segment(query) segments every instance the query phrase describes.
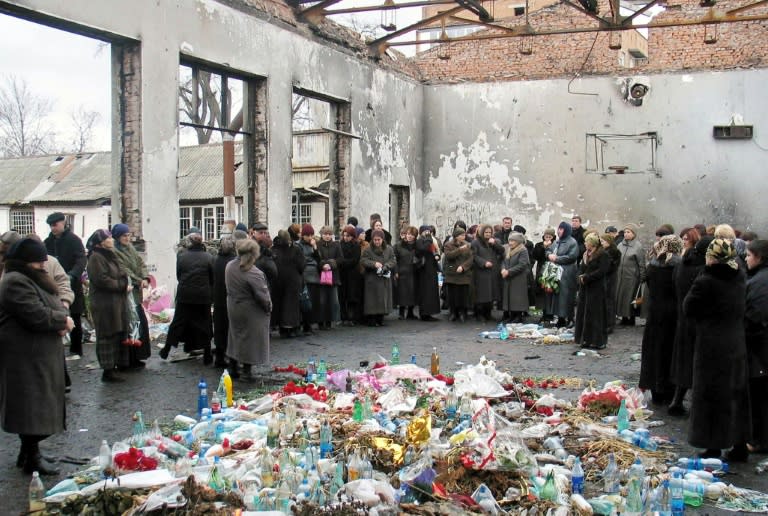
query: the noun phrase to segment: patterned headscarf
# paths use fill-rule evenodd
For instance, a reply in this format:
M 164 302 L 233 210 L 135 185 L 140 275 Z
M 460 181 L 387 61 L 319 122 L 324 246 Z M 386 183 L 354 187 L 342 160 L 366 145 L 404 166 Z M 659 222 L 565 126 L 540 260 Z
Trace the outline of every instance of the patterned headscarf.
M 738 269 L 738 264 L 735 259 L 736 255 L 735 247 L 725 239 L 715 238 L 709 245 L 706 252 L 706 256 L 714 258 L 719 263 L 725 264 L 734 269 Z
M 674 234 L 670 234 L 662 237 L 654 245 L 654 250 L 657 257 L 665 255 L 665 263 L 668 263 L 672 258 L 672 257 L 681 253 L 683 244 L 682 239 L 678 236 Z

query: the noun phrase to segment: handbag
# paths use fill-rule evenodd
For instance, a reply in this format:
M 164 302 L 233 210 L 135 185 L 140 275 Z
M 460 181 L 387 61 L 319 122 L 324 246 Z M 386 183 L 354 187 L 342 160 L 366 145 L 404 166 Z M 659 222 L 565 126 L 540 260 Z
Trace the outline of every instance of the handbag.
M 311 312 L 312 308 L 312 302 L 308 290 L 307 286 L 305 285 L 302 290 L 299 297 L 300 307 L 301 312 L 306 313 Z
M 637 289 L 633 300 L 631 304 L 633 311 L 634 316 L 640 316 L 642 310 L 642 306 L 644 302 L 643 291 L 643 285 L 644 284 L 640 283 Z
M 333 285 L 333 271 L 331 270 L 322 270 L 320 276 L 320 284 L 323 285 Z

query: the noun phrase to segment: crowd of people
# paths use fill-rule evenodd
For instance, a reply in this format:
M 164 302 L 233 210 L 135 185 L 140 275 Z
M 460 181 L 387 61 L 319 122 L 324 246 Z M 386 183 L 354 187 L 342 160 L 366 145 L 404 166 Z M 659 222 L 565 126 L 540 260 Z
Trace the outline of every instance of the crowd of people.
M 580 347 L 603 349 L 616 326 L 635 326 L 637 316 L 645 319 L 639 387 L 651 391 L 654 404 L 667 404 L 670 415 L 686 415 L 684 400 L 690 391 L 691 444 L 704 449 L 703 456 L 719 456 L 727 448 L 730 460 L 745 460 L 750 449 L 768 450 L 768 242 L 749 232 L 737 233 L 729 225 L 687 227 L 677 235 L 668 223 L 657 228 L 655 241 L 645 249 L 634 223 L 600 232 L 582 226 L 579 215 L 543 231 L 542 240 L 535 244 L 526 238 L 526 229 L 505 216 L 499 225 L 455 223 L 449 235 L 439 241 L 434 225 L 402 226 L 395 242 L 376 213 L 365 230 L 352 216 L 337 238 L 332 228 L 293 224 L 272 237 L 266 224 L 239 225 L 210 249 L 198 228 L 192 227 L 177 250 L 175 311 L 160 358 L 165 359 L 180 343 L 188 353 L 202 353 L 204 364 L 230 368 L 231 377 L 251 380 L 259 368 L 270 368 L 270 335 L 288 338 L 354 325 L 383 326 L 388 315 L 432 323 L 445 309 L 450 322 L 465 322 L 470 314 L 481 322 L 527 322 L 533 309 L 541 312 L 540 324 L 571 328 Z M 29 360 L 16 360 L 33 346 L 47 374 L 22 396 L 0 395 L 0 414 L 4 430 L 19 434 L 22 443 L 17 465 L 31 471 L 51 471 L 36 447 L 39 441 L 63 428 L 64 392 L 70 386 L 60 338 L 69 333 L 69 357 L 82 355 L 82 316 L 88 309 L 96 334 L 96 353 L 105 383 L 124 381 L 118 371 L 142 367 L 150 354 L 149 328 L 142 307 L 142 293 L 151 278 L 125 224 L 95 231 L 85 244 L 68 228 L 62 213 L 48 216 L 51 233 L 44 241 L 10 231 L 0 236 L 0 254 L 4 272 L 0 286 L 0 347 L 3 364 L 0 393 L 7 393 L 9 384 L 19 385 Z M 30 406 L 45 407 L 45 414 L 30 410 Z

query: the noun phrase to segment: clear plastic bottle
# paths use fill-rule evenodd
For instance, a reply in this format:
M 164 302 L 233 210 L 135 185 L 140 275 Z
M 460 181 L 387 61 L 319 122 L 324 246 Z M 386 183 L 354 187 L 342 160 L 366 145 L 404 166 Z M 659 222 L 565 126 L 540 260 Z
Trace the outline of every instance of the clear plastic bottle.
M 320 458 L 329 458 L 331 454 L 333 449 L 332 438 L 332 429 L 328 420 L 326 419 L 323 423 L 320 430 Z
M 316 364 L 314 356 L 311 356 L 307 364 L 306 375 L 306 380 L 309 384 L 315 381 L 316 373 L 316 368 L 315 364 Z
M 99 467 L 102 472 L 108 468 L 112 467 L 112 454 L 110 446 L 108 444 L 107 440 L 102 440 L 99 452 Z
M 619 473 L 614 454 L 609 452 L 607 465 L 603 472 L 603 476 L 604 492 L 608 494 L 615 494 L 619 492 Z
M 43 500 L 45 496 L 45 487 L 37 471 L 34 471 L 29 486 L 29 514 L 45 511 L 46 505 Z
M 673 516 L 682 516 L 684 513 L 684 492 L 682 482 L 682 476 L 679 472 L 673 473 L 673 479 L 679 482 L 668 483 L 670 494 L 670 505 Z
M 136 411 L 132 417 L 133 425 L 133 433 L 131 441 L 132 445 L 137 447 L 141 447 L 145 445 L 146 437 L 146 428 L 141 411 Z
M 471 403 L 471 398 L 467 393 L 461 398 L 461 403 L 459 409 L 459 418 L 461 422 L 467 421 L 471 421 L 473 413 Z
M 266 445 L 271 448 L 276 448 L 279 444 L 280 424 L 280 420 L 277 411 L 273 409 L 271 416 L 267 424 L 267 440 Z
M 446 416 L 449 420 L 453 420 L 455 418 L 458 408 L 458 401 L 455 390 L 454 388 L 451 388 L 446 396 L 445 404 L 445 408 Z
M 500 322 L 497 328 L 498 338 L 501 340 L 506 340 L 509 338 L 509 334 L 505 324 Z
M 678 458 L 678 466 L 685 469 L 692 470 L 696 470 L 719 471 L 717 470 L 727 471 L 728 467 L 726 463 L 717 458 Z
M 364 418 L 363 417 L 363 409 L 361 401 L 357 398 L 355 398 L 353 406 L 353 420 L 356 422 L 362 422 Z
M 279 484 L 276 493 L 276 510 L 283 512 L 285 514 L 289 514 L 290 512 L 291 491 L 290 488 L 285 480 L 282 480 Z
M 210 472 L 208 483 L 208 486 L 216 492 L 220 492 L 224 491 L 225 487 L 225 483 L 220 470 L 220 457 L 216 456 L 214 460 L 213 466 Z
M 261 479 L 262 487 L 272 487 L 274 482 L 273 472 L 274 468 L 274 461 L 270 452 L 268 448 L 264 448 L 262 452 L 261 461 Z
M 571 474 L 571 486 L 572 494 L 583 494 L 584 484 L 584 472 L 581 463 L 580 458 L 576 456 L 574 463 Z
M 431 356 L 430 365 L 430 373 L 433 377 L 440 373 L 440 357 L 435 346 L 433 349 Z
M 214 391 L 211 396 L 210 405 L 211 413 L 216 414 L 221 413 L 221 400 L 218 391 Z
M 230 375 L 227 369 L 224 370 L 221 377 L 223 382 L 226 399 L 221 401 L 226 404 L 225 405 L 226 408 L 231 408 L 234 406 L 233 393 L 233 389 L 232 380 Z
M 625 430 L 629 429 L 630 425 L 629 420 L 629 414 L 626 405 L 626 399 L 621 399 L 620 406 L 617 415 L 617 432 L 620 433 Z
M 201 418 L 203 409 L 209 407 L 208 402 L 208 397 L 207 384 L 204 378 L 201 378 L 198 384 L 198 398 L 197 411 L 198 419 Z
M 397 342 L 394 342 L 392 346 L 391 353 L 391 365 L 396 365 L 400 364 L 400 351 L 399 346 Z
M 320 359 L 317 368 L 317 385 L 326 385 L 327 381 L 327 368 L 326 363 L 324 359 Z
M 659 516 L 672 516 L 671 499 L 669 484 L 669 480 L 664 480 L 662 484 L 659 488 L 658 497 L 658 512 Z

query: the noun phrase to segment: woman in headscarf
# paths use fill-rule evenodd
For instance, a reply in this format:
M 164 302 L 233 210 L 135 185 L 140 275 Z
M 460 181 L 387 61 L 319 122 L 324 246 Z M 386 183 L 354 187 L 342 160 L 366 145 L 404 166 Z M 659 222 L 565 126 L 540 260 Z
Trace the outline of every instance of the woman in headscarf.
M 384 232 L 377 229 L 372 232 L 370 246 L 364 249 L 362 253 L 360 263 L 365 272 L 364 281 L 364 314 L 368 321 L 368 326 L 383 326 L 383 319 L 392 309 L 392 295 L 391 272 L 396 266 L 396 261 L 393 249 L 386 244 Z
M 755 240 L 747 244 L 746 259 L 748 270 L 748 277 L 746 297 L 745 328 L 748 355 L 750 400 L 752 424 L 752 451 L 758 453 L 768 453 L 768 386 L 768 240 Z
M 502 243 L 498 242 L 493 237 L 493 230 L 492 226 L 485 224 L 478 229 L 476 238 L 471 244 L 474 259 L 473 276 L 475 303 L 475 315 L 477 320 L 491 321 L 491 314 L 493 303 L 501 300 L 500 263 L 504 255 L 504 249 Z
M 320 309 L 317 319 L 319 330 L 330 330 L 334 322 L 339 320 L 338 288 L 340 281 L 338 262 L 341 258 L 341 250 L 338 242 L 333 240 L 333 229 L 329 226 L 323 226 L 320 231 L 321 237 L 317 247 L 320 258 L 319 266 L 321 278 L 318 288 L 320 299 Z
M 677 321 L 677 306 L 674 276 L 675 269 L 681 261 L 682 241 L 677 235 L 669 234 L 660 238 L 653 246 L 654 254 L 646 269 L 646 278 L 649 296 L 649 312 L 642 338 L 642 355 L 639 384 L 642 390 L 650 389 L 653 397 L 653 402 L 659 404 L 670 404 L 674 391 L 671 375 L 671 365 Z
M 129 347 L 129 368 L 140 368 L 145 366 L 144 360 L 148 359 L 151 354 L 151 346 L 147 319 L 143 307 L 143 289 L 149 285 L 149 275 L 145 263 L 131 242 L 130 228 L 125 224 L 115 224 L 112 228 L 112 236 L 115 242 L 115 251 L 119 262 L 124 270 L 128 275 L 133 288 L 132 292 L 133 296 L 135 311 L 139 319 L 139 343 Z
M 610 257 L 603 247 L 597 234 L 591 232 L 585 236 L 585 251 L 582 258 L 581 269 L 578 279 L 579 289 L 574 332 L 575 342 L 587 348 L 605 349 L 607 341 L 607 328 L 605 322 L 606 293 L 611 263 Z
M 213 336 L 215 347 L 214 353 L 215 357 L 214 366 L 218 368 L 227 367 L 226 354 L 228 343 L 229 321 L 227 306 L 227 297 L 225 279 L 225 272 L 227 264 L 236 258 L 234 238 L 227 236 L 220 239 L 218 253 L 213 266 Z
M 171 347 L 177 347 L 179 342 L 184 342 L 184 350 L 188 353 L 203 350 L 204 354 L 203 364 L 208 365 L 213 362 L 210 344 L 212 337 L 212 320 L 211 315 L 214 257 L 207 252 L 199 229 L 194 227 L 189 230 L 187 251 L 177 255 L 176 274 L 178 281 L 174 316 L 169 328 L 164 348 L 160 352 L 160 357 L 167 360 Z
M 600 243 L 610 260 L 610 268 L 606 280 L 606 293 L 605 298 L 606 310 L 605 321 L 607 334 L 611 334 L 614 331 L 616 319 L 616 302 L 615 302 L 618 268 L 621 261 L 621 254 L 616 246 L 614 238 L 612 234 L 606 233 L 600 237 Z
M 525 235 L 519 232 L 511 232 L 508 237 L 508 243 L 505 247 L 505 255 L 500 269 L 502 297 L 503 323 L 519 323 L 523 322 L 524 313 L 528 310 L 528 283 L 529 259 Z
M 675 289 L 675 296 L 677 303 L 677 321 L 671 367 L 671 380 L 675 387 L 674 396 L 668 408 L 668 414 L 675 416 L 681 416 L 686 413 L 683 403 L 686 392 L 692 385 L 692 377 L 695 336 L 695 322 L 683 313 L 683 302 L 694 281 L 704 268 L 706 250 L 713 237 L 705 235 L 702 239 L 695 228 L 686 228 L 681 234 L 683 245 L 683 250 L 680 263 L 675 269 L 674 275 Z
M 402 233 L 402 238 L 394 247 L 397 264 L 397 270 L 395 276 L 396 286 L 395 303 L 398 307 L 400 320 L 417 318 L 414 313 L 417 295 L 415 285 L 415 275 L 423 266 L 423 261 L 421 257 L 417 257 L 415 244 L 418 234 L 418 228 L 411 226 L 407 226 Z
M 694 348 L 693 379 L 688 441 L 691 446 L 706 449 L 700 456 L 705 457 L 719 457 L 723 449 L 749 441 L 751 426 L 748 391 L 747 356 L 744 328 L 746 289 L 745 274 L 736 263 L 736 251 L 730 243 L 723 239 L 715 239 L 707 247 L 704 270 L 695 280 L 683 303 L 684 314 L 696 322 L 696 340 Z
M 4 431 L 20 435 L 21 445 L 16 464 L 29 474 L 36 471 L 44 475 L 58 474 L 57 470 L 42 459 L 38 443 L 50 435 L 65 430 L 65 385 L 64 354 L 61 337 L 74 328 L 74 322 L 61 302 L 56 284 L 44 269 L 48 258 L 45 246 L 31 239 L 22 239 L 11 246 L 5 253 L 4 273 L 0 282 L 0 422 Z
M 450 311 L 450 320 L 465 322 L 468 309 L 471 305 L 470 296 L 470 288 L 472 280 L 473 253 L 470 245 L 466 240 L 466 230 L 457 224 L 453 231 L 452 238 L 444 245 L 444 285 L 448 307 Z
M 131 346 L 124 342 L 128 336 L 129 324 L 129 295 L 133 289 L 128 276 L 121 266 L 114 248 L 114 240 L 108 231 L 101 229 L 95 231 L 87 241 L 86 246 L 89 255 L 86 269 L 88 274 L 89 288 L 89 304 L 96 336 L 96 353 L 102 371 L 102 382 L 123 382 L 124 378 L 116 374 L 115 369 L 128 367 L 130 361 L 129 350 Z
M 532 256 L 536 264 L 536 272 L 535 279 L 537 294 L 537 304 L 542 310 L 542 316 L 539 323 L 553 320 L 554 314 L 549 311 L 550 307 L 550 303 L 545 302 L 547 297 L 541 284 L 541 278 L 545 265 L 548 261 L 547 257 L 555 241 L 556 235 L 554 228 L 546 228 L 543 233 L 542 237 L 542 241 L 535 244 Z
M 629 223 L 624 227 L 624 240 L 617 246 L 621 254 L 621 259 L 617 273 L 616 300 L 616 316 L 621 318 L 621 326 L 633 326 L 635 322 L 635 313 L 632 303 L 635 299 L 641 281 L 645 276 L 645 269 L 646 263 L 644 250 L 637 237 L 638 228 L 635 224 Z
M 257 242 L 249 239 L 237 241 L 236 245 L 238 257 L 227 264 L 225 271 L 228 316 L 230 321 L 228 338 L 227 355 L 230 359 L 230 374 L 235 378 L 239 378 L 238 364 L 242 364 L 244 380 L 248 381 L 252 380 L 252 364 L 268 368 L 270 360 L 270 318 L 272 307 L 266 276 L 255 264 L 259 256 L 260 248 Z
M 280 230 L 273 242 L 273 253 L 278 272 L 276 288 L 274 288 L 272 298 L 273 304 L 272 321 L 274 326 L 278 326 L 281 337 L 289 338 L 298 336 L 301 328 L 301 315 L 299 299 L 303 288 L 303 273 L 305 265 L 304 255 L 298 245 L 293 245 L 289 232 L 285 230 Z
M 438 319 L 433 316 L 440 313 L 440 301 L 439 296 L 438 273 L 440 253 L 437 242 L 433 237 L 431 226 L 423 225 L 419 227 L 419 236 L 415 243 L 415 254 L 422 265 L 415 270 L 415 280 L 416 298 L 419 308 L 419 316 L 422 321 L 434 322 Z
M 557 327 L 563 327 L 573 322 L 577 284 L 578 267 L 576 263 L 578 259 L 579 249 L 578 242 L 571 236 L 572 230 L 570 223 L 562 221 L 557 228 L 558 239 L 547 257 L 550 262 L 560 266 L 562 270 L 558 291 L 552 294 L 551 305 L 549 312 L 557 316 Z
M 307 289 L 311 303 L 311 310 L 302 313 L 304 335 L 310 335 L 313 333 L 312 328 L 312 323 L 319 322 L 322 313 L 320 285 L 320 265 L 321 257 L 319 253 L 314 229 L 311 224 L 303 224 L 301 232 L 301 239 L 298 244 L 301 250 L 305 260 L 305 267 L 303 271 L 303 275 L 304 285 Z
M 361 246 L 357 238 L 358 234 L 364 234 L 363 228 L 359 229 L 352 225 L 347 225 L 342 232 L 342 240 L 340 244 L 342 257 L 339 263 L 339 270 L 341 283 L 339 290 L 340 313 L 342 324 L 352 326 L 361 320 L 362 313 L 362 282 L 363 278 L 359 266 L 361 254 Z

